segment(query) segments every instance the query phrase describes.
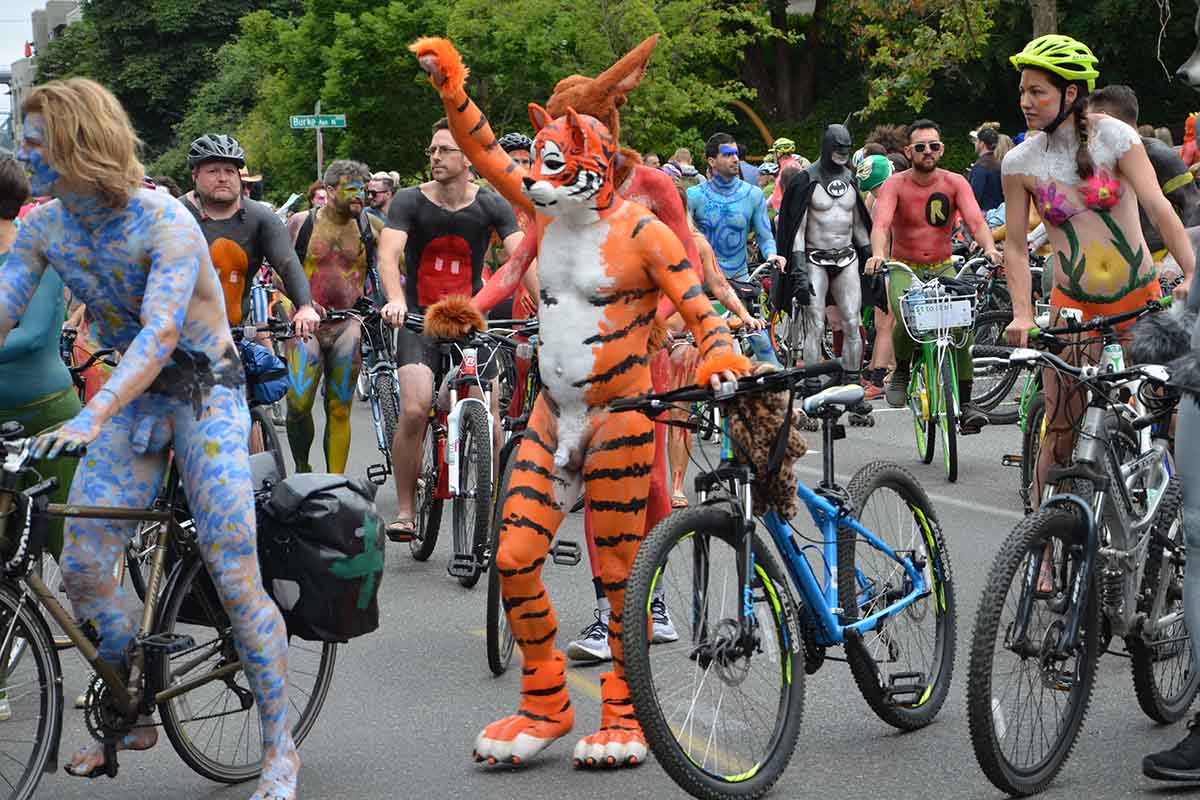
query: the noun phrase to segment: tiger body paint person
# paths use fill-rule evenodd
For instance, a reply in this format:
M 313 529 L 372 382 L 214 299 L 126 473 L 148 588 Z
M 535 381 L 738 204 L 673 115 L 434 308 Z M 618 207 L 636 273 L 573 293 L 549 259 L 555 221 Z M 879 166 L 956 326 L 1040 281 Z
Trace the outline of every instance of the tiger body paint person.
M 536 131 L 534 164 L 527 175 L 494 142 L 480 144 L 468 128 L 487 124 L 481 115 L 471 124 L 460 115 L 471 105 L 462 88 L 467 71 L 448 41 L 424 38 L 412 46 L 443 98 L 455 137 L 473 163 L 512 204 L 534 219 L 538 272 L 541 294 L 539 318 L 543 338 L 539 357 L 543 386 L 516 457 L 513 480 L 501 512 L 500 545 L 495 559 L 510 624 L 523 655 L 522 700 L 516 713 L 488 725 L 476 738 L 474 758 L 489 763 L 523 764 L 573 728 L 575 715 L 566 689 L 564 656 L 555 646 L 557 622 L 540 574 L 558 526 L 582 489 L 593 515 L 601 577 L 612 607 L 609 631 L 614 669 L 602 676 L 602 713 L 599 731 L 578 741 L 573 762 L 580 767 L 633 765 L 646 759 L 646 741 L 635 716 L 624 675 L 621 637 L 625 584 L 642 537 L 654 451 L 653 422 L 636 414 L 610 414 L 606 407 L 614 400 L 650 391 L 649 342 L 659 300 L 666 293 L 700 344 L 702 360 L 695 379 L 705 383 L 749 372 L 749 361 L 737 353 L 728 331 L 707 300 L 678 236 L 642 206 L 622 199 L 614 188 L 616 141 L 602 122 L 568 108 L 557 120 L 537 104 L 529 107 Z M 478 327 L 484 322 L 463 297 L 441 301 L 427 312 L 427 331 L 435 336 L 459 334 L 466 319 Z M 510 165 L 494 177 L 498 163 Z

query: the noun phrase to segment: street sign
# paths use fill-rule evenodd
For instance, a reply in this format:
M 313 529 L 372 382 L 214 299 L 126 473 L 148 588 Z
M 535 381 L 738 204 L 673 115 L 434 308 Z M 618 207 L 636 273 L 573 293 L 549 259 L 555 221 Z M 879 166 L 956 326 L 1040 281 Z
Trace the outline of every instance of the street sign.
M 295 129 L 338 128 L 346 128 L 346 118 L 344 114 L 316 114 L 312 115 L 290 115 L 290 128 Z

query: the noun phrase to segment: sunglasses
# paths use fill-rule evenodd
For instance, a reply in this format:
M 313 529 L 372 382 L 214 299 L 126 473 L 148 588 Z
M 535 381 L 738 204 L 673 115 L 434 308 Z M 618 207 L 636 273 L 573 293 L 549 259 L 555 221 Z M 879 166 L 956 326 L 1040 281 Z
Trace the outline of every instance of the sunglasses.
M 426 148 L 424 152 L 427 157 L 431 157 L 436 154 L 445 154 L 462 153 L 461 149 L 447 146 L 439 146 L 435 145 Z
M 941 151 L 944 145 L 939 141 L 933 141 L 928 143 L 917 143 L 912 145 L 913 150 L 917 153 L 924 153 L 927 149 L 932 153 L 936 153 Z
M 369 197 L 374 197 L 383 194 L 388 194 L 392 193 L 388 190 L 368 190 L 365 194 Z

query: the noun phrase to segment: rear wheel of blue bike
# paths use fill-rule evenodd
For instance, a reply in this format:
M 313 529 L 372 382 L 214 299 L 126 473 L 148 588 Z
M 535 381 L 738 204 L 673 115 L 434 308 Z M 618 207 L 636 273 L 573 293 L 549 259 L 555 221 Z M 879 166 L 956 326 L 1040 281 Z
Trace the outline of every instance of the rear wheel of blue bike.
M 624 640 L 627 677 L 637 714 L 650 746 L 662 766 L 680 787 L 699 798 L 758 797 L 767 792 L 788 766 L 798 738 L 803 709 L 804 651 L 796 629 L 797 610 L 770 550 L 756 536 L 753 541 L 755 575 L 750 583 L 752 611 L 747 639 L 741 640 L 738 620 L 744 585 L 735 537 L 737 520 L 724 507 L 704 506 L 674 513 L 657 525 L 642 544 L 629 579 L 624 614 Z M 649 628 L 652 602 L 656 612 L 670 614 L 678 639 L 650 646 Z
M 978 609 L 970 656 L 967 689 L 968 728 L 977 761 L 989 780 L 999 789 L 1013 795 L 1029 795 L 1043 791 L 1067 761 L 1078 738 L 1091 697 L 1100 647 L 1098 639 L 1100 624 L 1095 582 L 1091 580 L 1085 608 L 1077 609 L 1072 601 L 1072 589 L 1082 564 L 1086 527 L 1077 515 L 1058 508 L 1045 508 L 1025 518 L 1010 535 L 994 560 Z M 1078 635 L 1073 646 L 1064 641 L 1076 611 L 1079 615 Z
M 928 361 L 924 358 L 920 358 L 915 365 L 908 389 L 908 404 L 913 417 L 918 454 L 924 464 L 932 463 L 936 434 L 936 409 L 934 403 L 934 395 L 936 391 Z
M 858 521 L 898 555 L 909 559 L 929 590 L 900 609 L 888 613 L 858 637 L 847 636 L 846 655 L 853 676 L 868 705 L 882 721 L 906 731 L 929 725 L 946 700 L 952 679 L 956 641 L 956 596 L 947 549 L 932 504 L 915 478 L 898 465 L 876 461 L 858 470 L 847 488 Z M 915 582 L 903 565 L 876 548 L 849 527 L 841 527 L 838 539 L 838 592 L 846 624 L 886 611 L 914 592 Z

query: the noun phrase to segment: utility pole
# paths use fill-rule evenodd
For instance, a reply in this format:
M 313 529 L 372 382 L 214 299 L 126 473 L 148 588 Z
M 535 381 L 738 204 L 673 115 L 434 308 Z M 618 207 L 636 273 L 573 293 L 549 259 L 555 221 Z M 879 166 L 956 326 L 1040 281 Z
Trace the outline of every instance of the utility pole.
M 316 146 L 317 168 L 317 181 L 323 180 L 323 137 L 322 128 L 318 126 L 316 129 Z M 314 115 L 319 117 L 321 104 L 319 98 L 314 105 Z

